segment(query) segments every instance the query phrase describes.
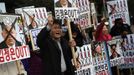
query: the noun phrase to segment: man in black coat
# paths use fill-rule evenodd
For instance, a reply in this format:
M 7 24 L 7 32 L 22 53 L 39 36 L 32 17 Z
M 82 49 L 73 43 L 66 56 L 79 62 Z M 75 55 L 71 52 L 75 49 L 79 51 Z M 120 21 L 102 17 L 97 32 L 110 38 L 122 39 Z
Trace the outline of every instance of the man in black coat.
M 54 23 L 53 26 L 52 26 L 50 31 L 48 37 L 44 38 L 45 39 L 41 41 L 37 40 L 38 43 L 36 44 L 39 45 L 42 59 L 43 63 L 43 71 L 44 71 L 42 75 L 74 75 L 74 73 L 72 63 L 71 61 L 72 57 L 70 47 L 69 48 L 68 42 L 61 37 L 62 35 L 61 29 L 59 25 L 59 23 Z M 74 46 L 76 45 L 74 41 L 72 41 L 70 46 Z M 43 37 L 41 36 L 37 35 L 39 36 L 37 37 Z
M 39 43 L 45 43 L 41 40 L 43 40 L 47 37 L 48 37 L 51 27 L 53 24 L 54 19 L 52 15 L 48 15 L 48 22 L 46 26 L 41 30 L 37 37 L 37 42 L 36 42 L 39 48 L 43 46 L 44 45 Z
M 72 4 L 67 0 L 60 0 L 55 3 L 55 7 L 72 7 Z

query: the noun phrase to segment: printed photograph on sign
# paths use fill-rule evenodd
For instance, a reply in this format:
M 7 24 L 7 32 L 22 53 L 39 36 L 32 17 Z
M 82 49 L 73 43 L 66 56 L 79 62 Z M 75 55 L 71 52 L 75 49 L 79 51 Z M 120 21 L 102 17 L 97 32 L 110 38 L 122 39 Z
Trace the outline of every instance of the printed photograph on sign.
M 30 9 L 23 9 L 24 17 L 25 20 L 24 21 L 26 22 L 26 26 L 27 25 L 29 30 L 32 29 L 36 28 L 43 27 L 47 24 L 47 15 L 46 8 L 32 8 Z
M 35 7 L 33 6 L 25 6 L 27 7 L 16 8 L 15 10 L 15 14 L 21 14 L 21 18 L 23 22 L 22 26 L 23 25 L 22 27 L 24 28 L 24 32 L 27 33 L 28 29 L 28 27 L 27 23 L 25 19 L 26 19 L 23 12 L 23 9 L 30 9 Z
M 121 40 L 120 39 L 116 39 L 108 42 L 108 46 L 110 58 L 111 59 L 117 58 L 123 56 L 122 50 L 121 47 Z
M 76 3 L 76 0 L 53 0 L 55 1 L 54 4 L 55 2 L 55 7 L 58 8 L 63 8 L 76 7 L 74 6 L 75 4 L 73 3 Z
M 124 57 L 133 57 L 134 55 L 134 34 L 130 34 L 125 37 L 121 39 L 124 39 L 122 41 L 122 45 L 123 53 Z
M 67 17 L 68 18 L 73 19 L 78 17 L 78 8 L 76 6 L 76 0 L 54 0 L 55 16 L 55 18 L 58 19 L 62 19 Z
M 5 15 L 0 15 L 0 24 L 1 22 L 0 26 L 1 30 L 0 28 L 0 34 L 1 32 L 0 36 L 1 34 L 0 39 L 0 43 L 1 41 L 0 45 L 0 49 L 11 47 L 16 46 L 22 46 L 20 45 L 24 44 L 20 37 L 20 34 L 18 33 L 19 31 L 19 26 L 18 17 L 21 17 L 19 16 Z
M 114 1 L 108 1 L 107 4 L 108 13 L 109 17 L 110 27 L 114 26 L 115 22 L 115 19 L 120 18 L 122 18 L 124 23 L 126 23 L 130 25 L 129 13 L 128 9 L 127 0 L 116 0 Z
M 26 24 L 28 29 L 30 30 L 31 29 L 38 28 L 37 22 L 35 20 L 35 12 L 34 8 L 32 9 L 23 9 L 24 17 L 24 21 Z
M 106 55 L 105 46 L 103 42 L 93 42 L 91 45 L 92 52 L 93 60 L 93 64 L 96 65 L 101 64 L 105 62 L 106 62 L 107 58 Z
M 115 40 L 108 41 L 107 45 L 108 45 L 109 56 L 111 64 L 111 66 L 114 66 L 119 65 L 124 63 L 123 59 L 124 57 L 123 56 L 123 52 L 121 46 L 121 39 L 113 39 Z
M 1 32 L 0 37 L 0 64 L 1 64 L 17 60 L 29 58 L 30 57 L 29 46 L 27 46 L 25 42 L 25 38 L 24 34 L 20 31 L 20 25 L 22 24 L 20 20 L 19 21 L 20 16 L 16 15 L 0 15 L 0 34 Z

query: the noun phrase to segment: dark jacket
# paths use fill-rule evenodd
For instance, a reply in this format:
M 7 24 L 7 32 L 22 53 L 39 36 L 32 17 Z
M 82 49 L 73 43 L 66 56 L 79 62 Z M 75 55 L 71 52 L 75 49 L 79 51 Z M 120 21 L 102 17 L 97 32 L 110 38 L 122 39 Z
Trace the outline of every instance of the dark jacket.
M 61 75 L 61 52 L 56 42 L 50 38 L 48 37 L 41 41 L 40 43 L 38 40 L 38 44 L 42 45 L 44 46 L 40 46 L 40 50 L 43 63 L 43 73 L 44 71 L 43 75 Z M 62 38 L 61 39 L 60 41 L 63 52 L 64 57 L 67 68 L 66 75 L 73 75 L 73 69 L 71 61 L 72 58 L 71 51 L 68 45 L 68 42 Z
M 55 7 L 62 7 L 60 3 L 60 1 L 58 1 L 55 3 Z M 68 7 L 72 7 L 71 3 L 68 1 Z
M 49 31 L 47 28 L 47 26 L 43 28 L 40 32 L 37 37 L 37 41 L 36 42 L 38 47 L 41 48 L 45 45 L 42 44 L 45 42 L 43 40 L 49 36 L 50 29 Z
M 128 32 L 128 34 L 131 34 L 130 26 L 127 24 L 117 25 L 115 24 L 111 29 L 110 34 L 113 36 L 118 36 L 122 35 L 124 31 Z
M 5 41 L 2 41 L 0 44 L 0 49 L 8 48 L 7 43 L 6 45 Z M 21 42 L 17 41 L 16 40 L 15 46 L 21 46 Z

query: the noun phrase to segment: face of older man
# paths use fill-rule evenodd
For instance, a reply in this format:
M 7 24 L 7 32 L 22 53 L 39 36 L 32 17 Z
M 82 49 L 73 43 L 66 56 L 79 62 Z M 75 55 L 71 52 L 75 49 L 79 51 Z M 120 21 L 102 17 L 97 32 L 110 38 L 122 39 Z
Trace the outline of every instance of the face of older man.
M 11 35 L 8 36 L 8 38 L 7 35 L 8 35 L 9 32 L 11 28 L 11 26 L 6 26 L 6 29 L 3 29 L 3 31 L 2 31 L 2 35 L 5 40 L 7 36 L 7 40 L 5 41 L 7 45 L 11 46 L 15 44 L 15 39 L 13 39 L 13 37 L 16 38 L 16 36 L 17 34 L 14 28 L 13 27 L 10 33 Z M 7 29 L 7 31 L 6 30 Z M 12 37 L 12 36 L 14 36 Z M 11 35 L 12 35 L 12 36 Z
M 60 4 L 64 6 L 67 5 L 68 1 L 66 0 L 60 0 Z
M 54 40 L 60 39 L 61 35 L 62 37 L 62 32 L 61 28 L 58 24 L 54 24 L 51 28 L 50 34 L 52 38 L 56 39 Z

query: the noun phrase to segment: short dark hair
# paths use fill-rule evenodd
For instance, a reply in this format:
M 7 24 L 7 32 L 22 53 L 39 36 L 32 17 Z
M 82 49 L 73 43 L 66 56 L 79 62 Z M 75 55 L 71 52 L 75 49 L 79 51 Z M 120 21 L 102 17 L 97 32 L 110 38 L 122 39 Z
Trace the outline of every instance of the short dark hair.
M 5 26 L 4 22 L 1 22 L 0 24 L 2 31 L 5 29 L 6 29 L 6 24 Z M 13 25 L 14 30 L 15 28 L 15 26 Z M 11 26 L 12 26 L 12 25 L 11 24 Z
M 61 26 L 62 25 L 62 21 L 58 19 L 54 19 L 54 20 L 53 24 L 57 24 Z
M 121 18 L 117 18 L 116 20 L 115 18 L 115 23 L 117 23 L 121 20 L 124 20 Z
M 110 47 L 111 49 L 114 45 L 116 48 L 116 44 L 111 44 Z

